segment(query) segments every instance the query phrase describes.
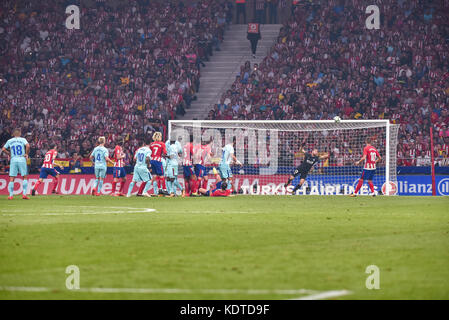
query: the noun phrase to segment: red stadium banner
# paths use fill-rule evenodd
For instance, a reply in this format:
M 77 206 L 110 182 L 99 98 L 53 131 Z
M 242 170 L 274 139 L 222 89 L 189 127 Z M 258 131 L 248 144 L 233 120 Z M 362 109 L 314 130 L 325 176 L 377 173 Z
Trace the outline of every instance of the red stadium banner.
M 244 191 L 250 194 L 257 191 L 258 194 L 285 194 L 285 190 L 282 187 L 289 175 L 275 175 L 271 176 L 251 175 L 236 175 L 234 178 L 236 187 L 240 188 L 243 186 L 247 186 Z M 76 174 L 60 175 L 57 191 L 63 195 L 89 195 L 95 180 L 94 175 Z M 47 195 L 51 194 L 54 178 L 45 179 L 37 191 L 37 195 Z M 8 195 L 8 190 L 9 176 L 5 175 L 0 175 L 0 195 Z M 106 195 L 110 195 L 112 188 L 113 175 L 108 175 L 105 179 L 101 194 Z M 22 177 L 16 177 L 14 187 L 14 195 L 22 194 Z M 39 175 L 29 175 L 28 180 L 29 181 L 27 193 L 30 194 L 32 189 L 39 178 Z M 209 178 L 209 188 L 214 186 L 216 180 L 211 176 Z M 132 179 L 132 175 L 128 175 L 125 190 L 126 193 L 129 184 Z M 139 184 L 135 184 L 132 193 L 137 193 Z M 260 185 L 260 181 L 271 181 L 266 185 Z M 179 182 L 184 186 L 184 179 L 180 175 Z M 256 185 L 257 190 L 248 187 Z

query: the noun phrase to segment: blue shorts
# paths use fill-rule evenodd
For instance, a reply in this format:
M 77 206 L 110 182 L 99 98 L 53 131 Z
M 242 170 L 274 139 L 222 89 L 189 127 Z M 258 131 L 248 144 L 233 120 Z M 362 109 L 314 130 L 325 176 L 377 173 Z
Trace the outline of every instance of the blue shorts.
M 195 170 L 194 172 L 193 166 L 183 166 L 183 170 L 184 178 L 190 178 L 190 177 L 195 175 Z
M 363 169 L 360 179 L 367 180 L 373 180 L 374 175 L 376 170 L 375 169 L 371 170 Z
M 122 167 L 114 167 L 113 170 L 113 177 L 116 178 L 122 178 L 126 177 L 126 173 L 124 168 Z
M 206 174 L 207 176 L 206 171 L 206 167 L 202 165 L 198 164 L 196 164 L 195 167 L 195 175 L 199 178 L 204 177 Z
M 176 165 L 177 166 L 172 165 L 168 165 L 167 168 L 166 172 L 166 176 L 169 178 L 177 178 L 178 174 L 178 166 Z
M 51 168 L 47 168 L 41 167 L 40 174 L 39 178 L 45 179 L 50 175 L 54 177 L 59 174 L 56 170 L 57 169 Z
M 220 190 L 221 186 L 220 184 L 220 188 L 218 187 L 216 187 L 216 188 L 212 190 L 208 190 L 206 193 L 206 194 L 203 195 L 207 196 L 211 196 L 215 191 Z
M 135 182 L 147 182 L 151 180 L 151 175 L 147 167 L 143 166 L 144 167 L 136 167 L 136 166 L 134 167 L 133 180 Z
M 26 160 L 24 157 L 23 160 L 13 161 L 10 162 L 10 166 L 9 175 L 11 177 L 15 177 L 20 173 L 21 176 L 23 177 L 28 175 L 28 170 Z
M 218 168 L 219 173 L 221 178 L 223 179 L 227 179 L 232 177 L 232 171 L 229 165 L 230 164 L 220 164 Z
M 150 161 L 152 172 L 153 175 L 162 176 L 164 176 L 164 172 L 162 162 L 160 161 L 152 160 Z
M 94 172 L 95 170 L 95 177 L 98 178 L 103 178 L 103 180 L 106 176 L 107 168 L 105 167 L 95 167 Z

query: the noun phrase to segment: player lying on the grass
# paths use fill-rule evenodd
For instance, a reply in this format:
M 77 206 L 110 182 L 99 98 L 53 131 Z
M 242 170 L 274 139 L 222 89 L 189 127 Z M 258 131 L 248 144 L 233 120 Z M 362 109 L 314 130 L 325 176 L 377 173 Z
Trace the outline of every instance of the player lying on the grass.
M 292 192 L 294 194 L 301 188 L 304 183 L 306 179 L 308 174 L 314 165 L 320 161 L 329 157 L 329 154 L 319 156 L 318 149 L 313 149 L 311 153 L 306 152 L 302 146 L 301 152 L 305 154 L 304 159 L 302 162 L 289 177 L 287 182 L 283 186 L 287 188 L 294 179 L 300 174 L 300 180 L 298 184 L 294 188 Z
M 44 161 L 42 166 L 40 170 L 40 174 L 39 179 L 35 185 L 32 191 L 32 195 L 35 196 L 36 192 L 37 192 L 38 188 L 49 175 L 55 178 L 53 188 L 51 194 L 57 194 L 57 188 L 59 180 L 60 173 L 54 168 L 54 161 L 58 154 L 57 150 L 57 146 L 58 145 L 54 144 L 52 149 L 47 152 L 44 157 Z M 62 170 L 65 168 L 62 166 L 57 166 Z
M 364 167 L 361 176 L 354 192 L 349 196 L 355 197 L 361 188 L 363 184 L 364 180 L 367 180 L 370 189 L 373 196 L 376 196 L 373 183 L 372 181 L 376 170 L 376 164 L 382 159 L 378 151 L 375 147 L 371 145 L 371 139 L 367 137 L 366 144 L 363 150 L 363 155 L 361 159 L 355 162 L 355 165 L 359 165 L 363 161 L 365 161 Z
M 92 195 L 100 196 L 101 191 L 103 184 L 103 182 L 106 176 L 107 168 L 107 162 L 112 164 L 114 163 L 109 157 L 109 153 L 105 146 L 105 137 L 100 137 L 98 140 L 98 146 L 94 148 L 90 156 L 90 160 L 94 162 L 94 166 L 96 181 L 95 179 L 94 185 L 92 189 Z
M 223 181 L 218 173 L 214 167 L 213 170 L 216 180 L 215 186 L 210 188 L 210 190 L 208 190 L 204 188 L 199 188 L 200 195 L 201 194 L 205 196 L 218 197 L 224 197 L 231 196 L 232 190 L 232 188 L 228 188 L 228 183 L 227 181 Z
M 127 197 L 131 196 L 132 190 L 136 182 L 141 182 L 144 187 L 142 194 L 144 196 L 150 197 L 147 190 L 151 189 L 152 185 L 150 181 L 152 177 L 148 169 L 148 165 L 150 162 L 152 152 L 149 146 L 151 142 L 150 138 L 146 138 L 146 140 L 142 146 L 142 147 L 137 150 L 134 156 L 135 164 L 134 168 L 133 177 L 128 189 Z
M 179 141 L 171 140 L 166 140 L 166 146 L 168 158 L 166 160 L 166 168 L 167 190 L 169 194 L 167 197 L 171 197 L 175 196 L 177 188 L 181 190 L 182 197 L 185 197 L 185 192 L 178 180 L 178 171 L 179 159 L 182 155 L 182 149 L 181 145 Z
M 232 171 L 230 167 L 231 163 L 236 164 L 240 166 L 244 165 L 236 158 L 235 154 L 236 138 L 234 137 L 232 143 L 225 145 L 222 149 L 222 156 L 219 164 L 218 171 L 222 181 L 227 181 L 227 189 L 233 190 L 233 176 Z
M 14 181 L 19 172 L 23 179 L 22 187 L 23 191 L 22 199 L 29 199 L 26 194 L 27 194 L 28 178 L 28 173 L 27 162 L 30 149 L 30 146 L 26 139 L 21 137 L 21 130 L 16 128 L 13 132 L 13 138 L 9 139 L 3 147 L 2 150 L 10 159 L 10 173 L 9 171 L 10 181 L 8 187 L 9 195 L 8 200 L 13 200 Z
M 124 193 L 123 193 L 126 181 L 126 173 L 124 167 L 125 163 L 124 162 L 125 155 L 123 151 L 122 146 L 124 142 L 122 137 L 119 137 L 116 142 L 116 146 L 113 153 L 114 166 L 113 171 L 113 179 L 111 195 L 114 196 L 124 196 Z M 120 182 L 120 187 L 118 192 L 116 192 L 116 187 L 118 182 Z

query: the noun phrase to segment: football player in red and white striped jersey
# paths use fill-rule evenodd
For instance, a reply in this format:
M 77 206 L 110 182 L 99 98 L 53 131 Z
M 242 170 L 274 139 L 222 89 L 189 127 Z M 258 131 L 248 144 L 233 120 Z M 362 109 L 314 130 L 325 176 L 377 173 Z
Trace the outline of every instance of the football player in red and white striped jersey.
M 366 146 L 364 147 L 363 154 L 362 158 L 355 163 L 355 165 L 359 165 L 363 160 L 365 163 L 364 168 L 361 176 L 354 192 L 354 193 L 350 195 L 354 198 L 362 186 L 364 180 L 367 180 L 371 191 L 373 196 L 376 196 L 374 186 L 372 181 L 375 173 L 376 168 L 376 164 L 382 159 L 379 153 L 375 147 L 371 145 L 371 139 L 367 137 L 366 142 Z
M 52 191 L 53 194 L 57 194 L 58 179 L 60 174 L 59 172 L 55 170 L 54 165 L 54 161 L 56 158 L 58 153 L 57 150 L 57 145 L 54 145 L 52 149 L 47 152 L 44 157 L 44 161 L 40 171 L 40 176 L 32 191 L 32 194 L 34 197 L 38 188 L 48 176 L 49 175 L 53 176 L 55 179 Z M 58 166 L 62 171 L 64 168 L 63 166 Z
M 126 173 L 124 168 L 125 162 L 124 157 L 125 159 L 125 154 L 122 147 L 124 142 L 123 138 L 119 137 L 116 141 L 116 146 L 113 152 L 112 160 L 114 160 L 113 175 L 113 179 L 111 195 L 114 196 L 126 196 L 123 192 L 125 186 L 126 180 Z M 120 180 L 120 187 L 118 192 L 116 192 L 116 186 Z

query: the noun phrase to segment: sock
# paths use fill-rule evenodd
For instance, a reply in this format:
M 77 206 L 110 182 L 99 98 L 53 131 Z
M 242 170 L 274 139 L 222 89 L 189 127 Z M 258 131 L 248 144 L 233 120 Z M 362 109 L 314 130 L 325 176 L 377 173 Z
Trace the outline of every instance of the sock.
M 360 189 L 361 188 L 363 184 L 363 180 L 361 178 L 358 183 L 354 192 L 354 194 L 357 194 Z
M 295 192 L 301 188 L 301 185 L 299 184 L 295 186 L 292 192 L 293 194 L 297 193 Z
M 186 195 L 189 195 L 190 193 L 190 179 L 184 179 L 185 191 Z
M 203 179 L 202 182 L 201 186 L 202 188 L 207 190 L 208 179 L 207 181 L 207 179 Z
M 156 195 L 158 195 L 159 191 L 158 187 L 157 178 L 153 183 L 153 193 Z
M 195 193 L 199 192 L 198 191 L 197 189 L 199 188 L 197 186 L 198 180 L 192 180 L 191 183 L 191 190 L 192 194 Z
M 127 195 L 130 196 L 135 183 L 133 182 L 135 181 L 132 181 L 129 186 Z
M 23 186 L 22 184 L 23 188 L 23 195 L 26 196 L 27 192 L 28 180 L 23 180 Z
M 97 180 L 99 179 L 96 179 L 93 186 L 93 190 L 95 190 L 97 187 L 99 181 Z
M 14 186 L 14 182 L 9 182 L 8 186 L 9 196 L 12 197 L 13 195 Z
M 143 193 L 147 193 L 149 189 L 150 190 L 152 188 L 152 184 L 150 182 L 146 182 L 148 183 L 145 183 L 145 187 L 143 191 Z
M 177 178 L 175 178 L 175 180 L 173 184 L 174 186 L 174 193 L 176 193 L 176 189 L 177 187 L 180 191 L 181 190 L 182 193 L 183 189 Z
M 169 194 L 174 193 L 173 189 L 172 185 L 173 187 L 173 183 L 172 181 L 168 181 L 166 182 L 167 190 L 167 191 Z
M 103 180 L 100 180 L 98 188 L 98 193 L 102 193 L 101 192 L 103 185 Z
M 166 182 L 164 177 L 159 178 L 161 179 L 162 188 L 163 190 L 167 190 Z
M 54 184 L 52 192 L 55 191 L 56 191 L 58 184 L 59 181 L 58 178 L 55 178 Z
M 38 180 L 35 185 L 33 189 L 34 189 L 36 192 L 39 186 L 40 186 L 41 182 L 42 181 Z
M 121 193 L 123 193 L 125 185 L 125 182 L 127 181 L 121 181 L 119 191 Z
M 142 182 L 140 186 L 138 191 L 138 195 L 141 195 L 142 194 L 145 187 L 147 183 L 148 182 Z
M 114 194 L 116 190 L 116 187 L 117 183 L 118 182 L 114 181 L 112 183 L 112 189 L 111 194 Z
M 372 182 L 373 181 L 368 181 L 369 186 L 372 193 L 374 193 L 374 186 Z

